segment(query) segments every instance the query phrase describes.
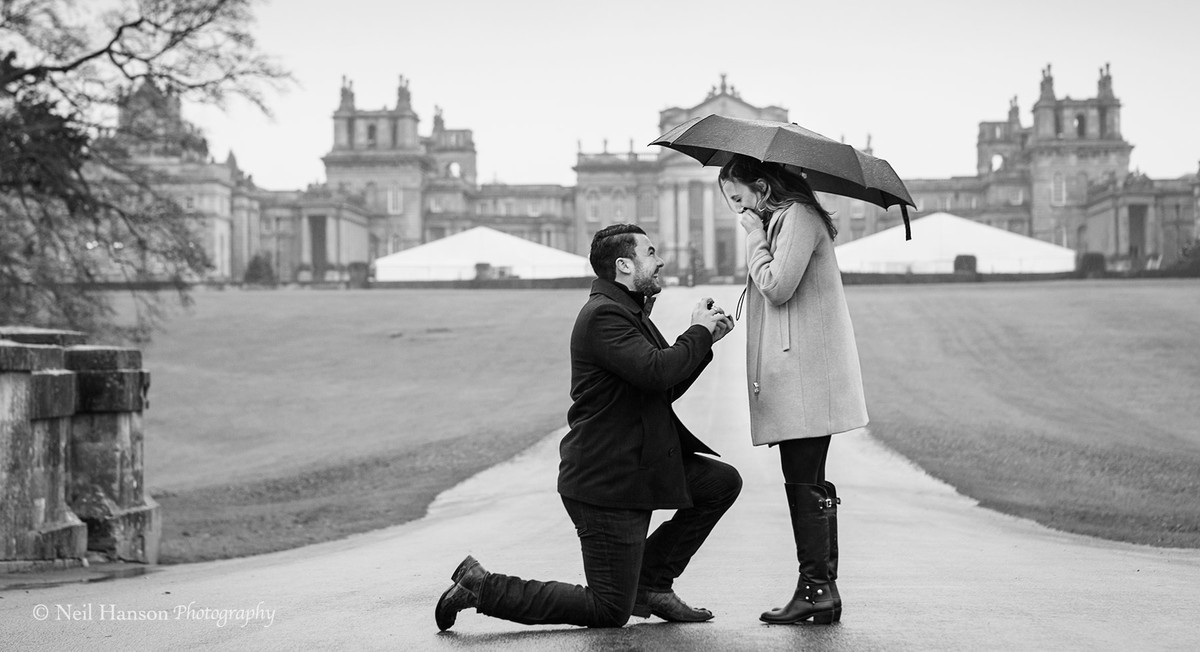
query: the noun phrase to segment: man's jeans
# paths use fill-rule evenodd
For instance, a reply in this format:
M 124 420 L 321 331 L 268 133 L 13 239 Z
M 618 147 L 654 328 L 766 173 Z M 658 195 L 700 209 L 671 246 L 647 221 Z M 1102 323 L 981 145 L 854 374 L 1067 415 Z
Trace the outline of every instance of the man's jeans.
M 660 592 L 670 591 L 675 578 L 679 577 L 717 522 L 734 501 L 741 490 L 741 477 L 733 466 L 705 457 L 690 454 L 685 462 L 685 472 L 694 507 L 678 510 L 671 519 L 663 523 L 647 538 L 652 511 L 600 507 L 564 497 L 563 503 L 575 526 L 580 539 L 587 587 L 559 582 L 530 580 L 493 573 L 483 583 L 478 611 L 484 614 L 526 624 L 569 624 L 593 627 L 621 627 L 628 621 L 639 589 Z

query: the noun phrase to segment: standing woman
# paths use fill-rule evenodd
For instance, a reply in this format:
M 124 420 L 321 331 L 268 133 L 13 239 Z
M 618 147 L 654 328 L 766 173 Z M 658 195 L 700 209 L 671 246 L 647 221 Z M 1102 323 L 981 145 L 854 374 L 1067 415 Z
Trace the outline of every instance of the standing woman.
M 841 619 L 841 600 L 836 585 L 838 553 L 836 514 L 838 501 L 834 485 L 825 479 L 825 464 L 831 436 L 866 426 L 868 422 L 858 353 L 832 241 L 837 233 L 829 213 L 820 205 L 806 180 L 779 165 L 739 155 L 721 168 L 718 180 L 726 200 L 740 216 L 740 224 L 745 230 L 749 277 L 746 294 L 748 390 L 753 444 L 778 446 L 799 566 L 799 580 L 793 598 L 785 605 L 763 613 L 760 618 L 767 623 L 790 624 L 812 619 L 816 623 L 828 624 Z

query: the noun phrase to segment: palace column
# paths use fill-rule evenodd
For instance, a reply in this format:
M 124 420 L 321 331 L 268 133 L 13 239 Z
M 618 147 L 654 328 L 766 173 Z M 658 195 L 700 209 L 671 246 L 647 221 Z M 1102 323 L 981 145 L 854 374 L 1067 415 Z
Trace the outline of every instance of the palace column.
M 663 184 L 658 187 L 659 213 L 659 238 L 656 243 L 661 252 L 661 256 L 666 261 L 668 266 L 672 264 L 674 260 L 673 256 L 675 237 L 675 194 L 673 185 Z
M 674 185 L 677 212 L 676 217 L 677 224 L 676 229 L 676 258 L 678 262 L 676 270 L 678 274 L 685 275 L 691 264 L 691 258 L 688 244 L 691 244 L 689 193 L 688 183 Z
M 714 190 L 712 184 L 704 184 L 702 192 L 703 202 L 702 224 L 703 232 L 703 262 L 705 270 L 716 270 L 716 239 L 714 217 Z
M 311 229 L 308 215 L 301 213 L 298 224 L 298 228 L 300 232 L 300 258 L 299 263 L 313 265 L 313 260 L 311 246 Z
M 1163 254 L 1164 236 L 1163 226 L 1156 209 L 1157 201 L 1149 201 L 1147 208 L 1147 212 L 1145 220 L 1144 251 L 1140 252 L 1143 261 L 1148 261 L 1150 254 L 1154 253 L 1161 258 Z

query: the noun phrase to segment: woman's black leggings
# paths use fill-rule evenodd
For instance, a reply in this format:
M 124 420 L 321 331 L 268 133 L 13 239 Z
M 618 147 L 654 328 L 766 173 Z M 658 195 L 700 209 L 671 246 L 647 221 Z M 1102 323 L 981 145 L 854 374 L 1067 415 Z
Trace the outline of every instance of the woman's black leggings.
M 788 483 L 819 484 L 824 483 L 826 460 L 831 436 L 789 440 L 778 443 L 784 480 Z

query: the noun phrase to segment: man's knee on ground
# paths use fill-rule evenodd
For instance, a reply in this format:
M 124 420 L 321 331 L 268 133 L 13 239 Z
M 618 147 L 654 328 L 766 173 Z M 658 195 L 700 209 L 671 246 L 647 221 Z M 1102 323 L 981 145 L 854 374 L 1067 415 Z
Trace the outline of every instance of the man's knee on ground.
M 605 606 L 597 608 L 596 621 L 588 627 L 599 628 L 618 628 L 623 627 L 629 620 L 632 614 L 627 610 L 614 608 Z

